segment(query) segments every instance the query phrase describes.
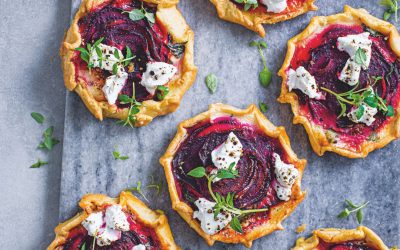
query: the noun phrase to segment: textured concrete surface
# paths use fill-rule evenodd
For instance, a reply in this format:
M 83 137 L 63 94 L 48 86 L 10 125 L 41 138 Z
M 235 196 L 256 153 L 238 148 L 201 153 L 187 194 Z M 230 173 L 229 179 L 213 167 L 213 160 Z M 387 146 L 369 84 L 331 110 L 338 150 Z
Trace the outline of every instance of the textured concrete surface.
M 317 157 L 311 150 L 306 133 L 302 127 L 291 125 L 292 116 L 288 105 L 281 105 L 276 102 L 280 87 L 280 79 L 276 76 L 268 89 L 264 89 L 258 84 L 257 75 L 262 66 L 257 51 L 247 46 L 250 40 L 260 39 L 253 33 L 240 26 L 218 20 L 213 6 L 207 1 L 181 1 L 180 8 L 196 35 L 195 50 L 195 60 L 200 69 L 196 82 L 183 99 L 181 107 L 173 114 L 157 119 L 147 127 L 133 129 L 120 127 L 110 120 L 100 123 L 93 118 L 75 94 L 67 94 L 63 165 L 61 189 L 60 219 L 65 220 L 77 212 L 77 203 L 82 195 L 88 192 L 99 192 L 114 196 L 127 187 L 134 186 L 138 180 L 148 185 L 151 180 L 151 176 L 164 182 L 164 188 L 161 196 L 156 196 L 153 192 L 146 190 L 151 207 L 166 210 L 177 243 L 185 249 L 207 249 L 206 244 L 171 208 L 163 171 L 158 161 L 175 133 L 179 122 L 207 109 L 209 103 L 222 102 L 244 108 L 249 104 L 264 100 L 270 106 L 267 115 L 276 125 L 283 125 L 287 128 L 295 153 L 309 161 L 303 181 L 303 187 L 308 193 L 307 198 L 283 224 L 286 230 L 274 233 L 254 242 L 254 249 L 288 249 L 293 245 L 297 235 L 293 231 L 304 222 L 308 225 L 305 235 L 313 229 L 320 227 L 356 227 L 355 218 L 340 220 L 335 217 L 343 208 L 344 199 L 348 198 L 358 203 L 369 200 L 371 203 L 365 211 L 365 224 L 379 233 L 388 245 L 400 245 L 400 199 L 398 190 L 400 170 L 399 162 L 392 160 L 400 158 L 399 141 L 371 154 L 367 159 L 351 160 L 329 153 L 322 157 Z M 383 12 L 376 1 L 346 1 L 342 0 L 334 2 L 319 0 L 320 10 L 316 13 L 310 13 L 291 21 L 268 27 L 266 41 L 269 45 L 266 54 L 269 67 L 276 73 L 282 63 L 286 50 L 286 41 L 306 27 L 312 15 L 323 15 L 341 12 L 345 3 L 352 3 L 356 7 L 364 7 L 380 17 Z M 211 72 L 215 73 L 219 81 L 218 90 L 214 95 L 210 95 L 204 83 L 205 76 Z M 116 144 L 122 153 L 130 155 L 130 159 L 126 161 L 115 161 L 111 154 Z M 242 245 L 235 247 L 216 243 L 216 249 L 243 249 Z
M 0 5 L 0 104 L 0 156 L 1 162 L 0 185 L 0 233 L 1 249 L 44 249 L 54 236 L 53 229 L 58 222 L 60 174 L 61 166 L 62 144 L 57 145 L 51 153 L 42 152 L 36 148 L 40 141 L 43 131 L 50 125 L 55 125 L 55 136 L 61 140 L 63 134 L 65 94 L 58 56 L 58 48 L 70 16 L 70 1 L 44 0 L 31 1 L 1 0 Z M 41 112 L 47 119 L 44 125 L 37 124 L 30 116 L 31 111 Z M 35 162 L 38 157 L 51 163 L 39 169 L 30 169 L 29 166 Z

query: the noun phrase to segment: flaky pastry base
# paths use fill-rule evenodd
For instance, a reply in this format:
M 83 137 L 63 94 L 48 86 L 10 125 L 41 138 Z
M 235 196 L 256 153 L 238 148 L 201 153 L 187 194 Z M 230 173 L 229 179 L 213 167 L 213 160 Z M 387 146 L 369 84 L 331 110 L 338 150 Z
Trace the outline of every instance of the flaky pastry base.
M 209 0 L 215 5 L 217 12 L 218 16 L 222 19 L 227 21 L 239 24 L 257 33 L 262 37 L 266 36 L 265 35 L 265 30 L 262 24 L 272 24 L 294 18 L 309 11 L 314 11 L 318 9 L 314 4 L 314 0 L 306 0 L 302 7 L 297 8 L 293 11 L 284 14 L 267 12 L 263 10 L 253 10 L 245 11 L 241 9 L 234 3 L 230 0 Z
M 194 34 L 179 11 L 176 7 L 178 0 L 140 0 L 148 3 L 157 4 L 156 18 L 166 29 L 175 43 L 185 43 L 185 51 L 181 61 L 182 65 L 178 76 L 171 80 L 168 84 L 170 91 L 163 101 L 158 101 L 150 100 L 144 101 L 139 113 L 136 115 L 137 121 L 135 126 L 142 126 L 146 125 L 152 121 L 154 117 L 167 114 L 173 112 L 177 109 L 184 94 L 190 87 L 194 81 L 198 70 L 194 64 L 193 52 L 194 38 Z M 89 110 L 97 119 L 102 120 L 106 117 L 124 120 L 128 117 L 128 108 L 121 109 L 114 105 L 110 105 L 105 99 L 100 88 L 97 95 L 91 92 L 84 81 L 77 82 L 75 76 L 75 66 L 71 60 L 74 56 L 75 48 L 80 47 L 81 43 L 81 36 L 79 30 L 78 23 L 79 19 L 89 13 L 91 9 L 108 1 L 106 0 L 83 0 L 62 43 L 60 50 L 60 54 L 62 61 L 62 67 L 64 74 L 64 79 L 66 88 L 71 91 L 75 91 L 81 98 L 84 103 Z
M 292 213 L 297 206 L 305 198 L 305 192 L 301 191 L 301 179 L 306 164 L 306 160 L 299 160 L 291 148 L 289 139 L 283 127 L 275 127 L 258 109 L 255 105 L 250 105 L 247 109 L 243 110 L 222 104 L 211 104 L 209 110 L 179 124 L 177 133 L 165 153 L 160 160 L 161 165 L 163 166 L 168 184 L 169 191 L 173 209 L 177 211 L 183 218 L 200 236 L 204 238 L 209 246 L 213 245 L 215 241 L 220 241 L 226 243 L 241 243 L 250 248 L 254 240 L 271 233 L 276 230 L 283 230 L 281 222 Z M 265 223 L 252 229 L 251 231 L 241 234 L 228 227 L 214 235 L 208 235 L 202 230 L 199 222 L 193 218 L 193 209 L 187 204 L 179 198 L 172 169 L 172 161 L 181 143 L 185 140 L 187 133 L 187 129 L 203 121 L 211 120 L 215 117 L 221 116 L 232 116 L 245 122 L 253 124 L 257 126 L 269 137 L 278 138 L 285 152 L 287 153 L 290 163 L 294 165 L 299 172 L 299 176 L 292 188 L 292 196 L 290 200 L 282 203 L 270 209 L 270 219 Z
M 297 95 L 293 92 L 289 92 L 287 84 L 288 77 L 286 72 L 294 55 L 296 47 L 305 43 L 311 37 L 328 26 L 334 24 L 346 24 L 350 25 L 363 24 L 372 29 L 388 36 L 390 46 L 396 55 L 400 58 L 400 36 L 395 26 L 387 22 L 381 20 L 371 15 L 365 9 L 354 9 L 346 5 L 343 13 L 325 17 L 321 16 L 313 17 L 310 23 L 306 29 L 298 35 L 288 41 L 288 49 L 284 63 L 278 74 L 282 79 L 281 93 L 278 101 L 282 103 L 290 103 L 294 115 L 293 124 L 302 124 L 305 128 L 308 134 L 311 145 L 316 154 L 321 156 L 327 151 L 331 151 L 343 156 L 351 158 L 362 158 L 367 156 L 372 151 L 384 147 L 393 140 L 400 137 L 400 108 L 395 106 L 395 116 L 391 118 L 389 123 L 378 132 L 376 141 L 369 141 L 367 140 L 360 145 L 360 149 L 355 149 L 351 147 L 335 145 L 330 139 L 330 131 L 310 122 L 306 117 L 301 114 Z
M 370 229 L 364 226 L 361 226 L 356 229 L 339 229 L 333 228 L 321 229 L 315 230 L 310 238 L 306 239 L 303 237 L 299 238 L 296 242 L 296 246 L 291 250 L 312 250 L 317 248 L 320 239 L 328 243 L 341 243 L 354 240 L 359 241 L 364 241 L 370 246 L 375 248 L 379 250 L 390 250 L 383 242 L 378 235 L 377 235 Z
M 74 228 L 81 225 L 82 221 L 87 218 L 90 213 L 104 209 L 105 207 L 113 204 L 117 204 L 121 205 L 123 209 L 128 211 L 134 215 L 138 221 L 148 227 L 151 227 L 155 232 L 160 242 L 161 249 L 166 250 L 176 250 L 180 249 L 175 243 L 166 215 L 162 211 L 158 210 L 154 211 L 147 207 L 144 203 L 129 192 L 121 192 L 118 198 L 111 198 L 102 194 L 90 194 L 84 195 L 78 205 L 84 210 L 72 218 L 58 225 L 55 229 L 56 237 L 47 249 L 48 250 L 53 250 L 63 245 L 68 239 L 69 232 Z

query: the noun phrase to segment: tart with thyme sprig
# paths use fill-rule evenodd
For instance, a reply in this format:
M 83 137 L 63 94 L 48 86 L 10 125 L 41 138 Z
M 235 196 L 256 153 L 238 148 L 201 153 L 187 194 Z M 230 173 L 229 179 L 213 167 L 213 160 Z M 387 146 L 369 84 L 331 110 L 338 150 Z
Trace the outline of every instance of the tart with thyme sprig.
M 383 242 L 378 235 L 377 235 L 370 229 L 364 226 L 361 226 L 356 229 L 335 229 L 337 228 L 319 229 L 314 231 L 312 237 L 306 239 L 303 237 L 298 239 L 295 247 L 291 250 L 390 250 Z
M 347 157 L 354 158 L 366 157 L 368 153 L 387 144 L 400 136 L 399 112 L 400 88 L 400 37 L 395 27 L 391 24 L 373 17 L 365 9 L 354 9 L 346 5 L 343 13 L 326 17 L 314 17 L 306 29 L 288 42 L 288 50 L 285 61 L 279 73 L 283 80 L 279 101 L 283 103 L 290 103 L 294 114 L 294 123 L 301 123 L 305 127 L 314 151 L 319 155 L 323 155 L 325 151 L 331 151 Z
M 60 224 L 55 228 L 56 238 L 47 249 L 50 250 L 73 250 L 96 249 L 120 249 L 143 250 L 152 250 L 161 249 L 170 250 L 179 249 L 175 243 L 168 222 L 167 217 L 159 210 L 153 211 L 137 198 L 129 192 L 122 192 L 118 198 L 111 198 L 101 194 L 86 194 L 78 204 L 83 210 L 74 217 Z
M 290 147 L 289 139 L 283 127 L 275 127 L 253 104 L 244 111 L 224 104 L 213 104 L 208 111 L 181 123 L 178 127 L 178 131 L 160 162 L 164 168 L 168 184 L 173 209 L 177 211 L 191 227 L 211 245 L 216 241 L 227 243 L 241 243 L 248 247 L 252 245 L 253 240 L 266 235 L 274 231 L 283 229 L 281 223 L 297 206 L 303 199 L 305 194 L 300 187 L 302 175 L 306 162 L 305 160 L 299 160 Z
M 70 28 L 65 37 L 60 50 L 65 83 L 68 90 L 76 92 L 93 115 L 101 121 L 105 117 L 120 119 L 119 123 L 123 125 L 138 126 L 143 126 L 151 122 L 154 117 L 175 111 L 179 104 L 184 94 L 194 81 L 197 71 L 193 63 L 193 33 L 176 7 L 178 0 L 83 0 Z
M 314 0 L 210 0 L 215 6 L 219 17 L 224 20 L 239 24 L 257 33 L 263 38 L 265 35 L 265 31 L 262 24 L 272 24 L 294 18 L 309 11 L 314 11 L 318 9 L 314 4 Z

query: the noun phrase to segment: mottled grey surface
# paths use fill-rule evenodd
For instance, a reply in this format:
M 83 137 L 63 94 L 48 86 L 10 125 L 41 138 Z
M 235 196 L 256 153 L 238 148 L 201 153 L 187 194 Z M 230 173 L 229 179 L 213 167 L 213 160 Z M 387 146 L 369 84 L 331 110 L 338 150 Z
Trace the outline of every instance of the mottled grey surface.
M 278 104 L 276 100 L 279 94 L 280 79 L 275 76 L 270 87 L 266 90 L 259 85 L 257 75 L 262 66 L 256 49 L 247 47 L 249 41 L 259 39 L 257 35 L 240 26 L 219 20 L 213 7 L 209 2 L 204 0 L 186 1 L 182 0 L 179 6 L 196 35 L 195 39 L 195 61 L 199 68 L 199 72 L 196 82 L 184 97 L 180 108 L 173 114 L 156 119 L 148 126 L 137 129 L 132 129 L 115 125 L 115 121 L 109 120 L 100 123 L 89 113 L 76 95 L 72 93 L 67 93 L 64 147 L 61 186 L 60 211 L 60 219 L 65 220 L 78 211 L 77 203 L 82 195 L 88 192 L 98 192 L 116 196 L 120 191 L 141 181 L 147 184 L 151 182 L 151 176 L 165 184 L 161 196 L 156 196 L 153 191 L 146 190 L 152 208 L 163 209 L 168 216 L 177 243 L 185 249 L 207 249 L 206 244 L 171 208 L 163 171 L 158 161 L 176 132 L 176 127 L 179 122 L 206 110 L 211 103 L 221 102 L 244 108 L 249 104 L 265 101 L 270 107 L 266 115 L 274 124 L 286 126 L 295 152 L 301 157 L 307 159 L 308 163 L 303 180 L 303 188 L 308 193 L 305 200 L 292 215 L 283 224 L 286 230 L 274 233 L 254 242 L 254 249 L 289 249 L 294 243 L 297 236 L 293 231 L 304 222 L 308 225 L 305 235 L 313 229 L 323 227 L 347 227 L 352 228 L 357 226 L 354 219 L 340 220 L 335 217 L 343 208 L 343 201 L 347 198 L 359 203 L 367 200 L 371 202 L 365 212 L 365 224 L 379 233 L 388 245 L 400 245 L 400 208 L 399 185 L 400 165 L 398 161 L 400 154 L 399 148 L 400 142 L 394 142 L 385 148 L 372 153 L 367 159 L 351 160 L 329 153 L 320 158 L 311 150 L 306 133 L 302 126 L 291 125 L 292 115 L 288 105 Z M 315 13 L 309 13 L 294 20 L 272 26 L 266 26 L 267 34 L 265 40 L 269 46 L 266 52 L 269 67 L 276 73 L 282 63 L 286 50 L 287 40 L 304 29 L 312 16 L 333 14 L 342 11 L 344 3 L 353 3 L 353 7 L 365 7 L 377 16 L 382 16 L 382 9 L 378 7 L 377 1 L 326 1 L 316 1 L 321 9 Z M 209 94 L 204 83 L 205 76 L 212 71 L 218 76 L 219 82 L 217 93 L 213 95 Z M 116 145 L 123 154 L 128 154 L 131 158 L 126 161 L 115 161 L 111 153 Z M 243 249 L 242 245 L 235 247 L 218 243 L 215 249 Z
M 58 50 L 65 28 L 69 25 L 70 7 L 70 1 L 44 0 L 31 1 L 1 0 L 0 5 L 0 112 L 0 159 L 1 163 L 0 184 L 0 249 L 44 249 L 54 236 L 53 228 L 58 223 L 62 144 L 57 145 L 52 152 L 48 153 L 36 149 L 44 130 L 50 125 L 55 125 L 55 136 L 61 140 L 63 134 L 64 120 L 65 92 L 58 54 Z M 45 115 L 47 120 L 43 126 L 38 124 L 29 116 L 32 111 L 40 112 Z M 28 168 L 36 161 L 39 156 L 44 161 L 49 161 L 49 165 L 44 166 L 40 169 L 32 169 Z

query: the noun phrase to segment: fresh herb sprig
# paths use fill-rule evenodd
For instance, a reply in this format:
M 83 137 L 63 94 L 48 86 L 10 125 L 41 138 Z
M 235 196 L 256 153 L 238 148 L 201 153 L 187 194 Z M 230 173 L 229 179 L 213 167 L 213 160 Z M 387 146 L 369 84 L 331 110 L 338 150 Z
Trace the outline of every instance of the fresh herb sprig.
M 38 159 L 37 162 L 31 165 L 30 168 L 40 168 L 40 167 L 48 164 L 48 162 L 45 162 L 40 159 Z
M 148 199 L 147 198 L 142 191 L 142 182 L 140 181 L 138 181 L 136 187 L 133 187 L 125 189 L 125 191 L 128 191 L 134 193 L 132 192 L 137 192 L 139 194 L 148 202 Z
M 141 20 L 145 18 L 151 23 L 154 24 L 155 22 L 155 17 L 154 13 L 148 12 L 146 10 L 143 5 L 143 0 L 140 9 L 134 9 L 130 11 L 124 11 L 121 13 L 128 13 L 129 17 L 132 21 L 137 21 Z
M 362 209 L 366 207 L 369 203 L 369 201 L 366 202 L 360 205 L 356 205 L 349 200 L 345 199 L 346 207 L 337 217 L 340 218 L 348 218 L 351 214 L 355 213 L 356 215 L 357 222 L 360 224 L 362 224 L 363 218 L 364 217 Z
M 39 144 L 38 148 L 43 149 L 45 149 L 51 151 L 55 145 L 57 145 L 60 141 L 57 139 L 53 137 L 54 128 L 55 127 L 51 126 L 44 131 L 43 136 L 43 141 Z
M 212 186 L 213 181 L 217 178 L 222 180 L 223 179 L 233 179 L 238 177 L 238 170 L 234 168 L 235 163 L 231 163 L 228 169 L 219 169 L 216 174 L 207 174 L 205 168 L 201 166 L 193 169 L 187 173 L 187 175 L 196 178 L 207 178 L 208 184 L 207 184 L 209 192 L 211 196 L 216 203 L 214 207 L 214 217 L 216 217 L 223 211 L 231 213 L 232 217 L 230 224 L 231 228 L 239 233 L 243 232 L 240 222 L 239 217 L 251 213 L 263 212 L 268 210 L 268 208 L 262 209 L 254 209 L 242 210 L 234 206 L 234 193 L 228 193 L 226 197 L 218 193 L 214 193 Z
M 235 0 L 235 2 L 242 4 L 244 4 L 244 10 L 247 11 L 251 8 L 253 8 L 254 9 L 258 7 L 258 3 L 257 0 Z
M 114 63 L 112 70 L 113 75 L 117 75 L 119 66 L 121 65 L 125 67 L 128 66 L 132 59 L 134 59 L 136 56 L 133 55 L 131 50 L 129 46 L 126 46 L 126 55 L 125 57 L 121 57 L 119 52 L 118 49 L 115 49 L 113 55 L 114 53 L 115 58 L 119 60 L 118 62 Z
M 263 113 L 267 112 L 268 108 L 268 105 L 264 102 L 259 102 L 259 107 L 262 113 L 263 111 Z
M 264 87 L 268 87 L 272 79 L 272 73 L 267 66 L 266 61 L 263 50 L 267 48 L 267 44 L 263 41 L 253 41 L 249 43 L 249 46 L 253 47 L 257 47 L 261 57 L 263 64 L 263 69 L 259 74 L 259 78 L 260 84 Z
M 205 81 L 206 85 L 209 90 L 211 94 L 213 94 L 215 93 L 217 89 L 218 83 L 217 77 L 212 73 L 211 73 L 206 76 Z
M 93 68 L 94 66 L 94 64 L 90 62 L 91 56 L 94 50 L 95 51 L 96 51 L 97 56 L 99 57 L 99 63 L 101 68 L 102 64 L 102 60 L 103 58 L 101 48 L 100 50 L 99 46 L 104 39 L 104 37 L 102 37 L 100 38 L 93 43 L 95 44 L 91 45 L 90 43 L 87 43 L 86 48 L 82 47 L 79 47 L 74 50 L 76 50 L 80 52 L 80 55 L 81 59 L 87 63 L 89 69 Z
M 148 189 L 152 188 L 156 190 L 158 192 L 156 193 L 158 196 L 161 190 L 162 184 L 161 180 L 160 182 L 156 182 L 155 183 L 154 178 L 155 177 L 151 176 L 151 183 L 146 186 L 147 190 Z
M 384 13 L 384 17 L 383 17 L 385 21 L 389 20 L 393 13 L 394 15 L 395 13 L 395 20 L 397 23 L 398 19 L 398 11 L 400 8 L 398 1 L 399 0 L 381 0 L 380 3 L 380 5 L 386 7 L 386 11 Z
M 119 153 L 117 146 L 112 153 L 115 160 L 124 160 L 122 161 L 129 159 L 129 156 L 125 156 L 121 155 L 120 151 Z
M 135 100 L 135 88 L 134 83 L 132 87 L 133 91 L 132 98 L 127 95 L 119 95 L 119 97 L 118 98 L 121 104 L 129 104 L 130 106 L 128 112 L 127 118 L 124 120 L 117 121 L 117 124 L 124 126 L 130 125 L 128 126 L 134 127 L 137 120 L 136 115 L 140 112 L 140 108 L 143 104 Z
M 35 112 L 33 112 L 32 111 L 31 116 L 37 123 L 42 124 L 43 124 L 43 123 L 45 119 L 43 115 L 39 113 Z
M 361 48 L 358 48 L 355 55 L 355 59 L 356 63 L 362 66 L 365 66 L 367 63 L 367 56 L 365 50 Z

